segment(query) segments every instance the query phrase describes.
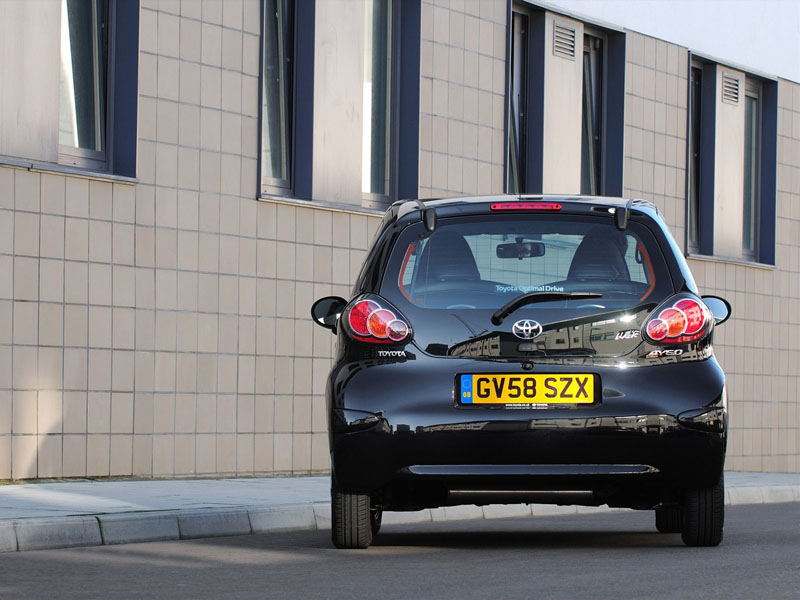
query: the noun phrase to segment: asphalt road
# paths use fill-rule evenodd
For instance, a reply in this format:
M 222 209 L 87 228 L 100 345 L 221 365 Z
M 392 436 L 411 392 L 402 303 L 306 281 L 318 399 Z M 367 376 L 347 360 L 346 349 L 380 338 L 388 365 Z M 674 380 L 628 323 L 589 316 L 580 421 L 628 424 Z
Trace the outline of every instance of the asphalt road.
M 368 551 L 337 551 L 329 545 L 329 531 L 309 531 L 249 536 L 0 554 L 0 598 L 410 598 L 416 600 L 424 598 L 653 598 L 800 598 L 800 503 L 728 507 L 724 540 L 718 548 L 685 548 L 677 535 L 655 534 L 652 512 L 645 512 L 435 523 L 385 527 Z

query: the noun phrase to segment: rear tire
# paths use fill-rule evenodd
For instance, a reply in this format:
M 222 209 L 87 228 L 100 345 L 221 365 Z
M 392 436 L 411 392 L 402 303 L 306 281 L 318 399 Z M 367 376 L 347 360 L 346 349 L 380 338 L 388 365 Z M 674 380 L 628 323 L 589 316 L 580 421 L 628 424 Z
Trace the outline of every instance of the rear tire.
M 682 529 L 682 512 L 680 507 L 664 507 L 655 509 L 655 525 L 658 532 L 666 534 L 677 533 L 681 533 Z
M 373 534 L 370 512 L 370 500 L 369 495 L 344 493 L 332 490 L 331 495 L 332 523 L 332 541 L 335 547 L 342 549 L 365 549 L 371 544 Z
M 684 543 L 688 546 L 718 546 L 723 538 L 724 514 L 724 483 L 722 477 L 719 482 L 713 486 L 688 492 L 684 497 L 681 534 Z

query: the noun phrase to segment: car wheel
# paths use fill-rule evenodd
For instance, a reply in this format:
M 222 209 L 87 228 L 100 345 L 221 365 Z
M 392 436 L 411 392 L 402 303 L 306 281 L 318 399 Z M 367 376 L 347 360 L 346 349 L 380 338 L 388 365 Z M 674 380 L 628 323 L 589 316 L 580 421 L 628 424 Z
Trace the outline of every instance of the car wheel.
M 682 516 L 680 507 L 665 507 L 655 509 L 655 522 L 656 528 L 659 533 L 680 533 L 682 525 Z
M 719 482 L 712 487 L 689 491 L 684 497 L 681 533 L 683 541 L 687 546 L 714 546 L 719 545 L 723 537 L 724 511 L 724 483 L 722 477 Z
M 382 509 L 375 507 L 370 510 L 370 520 L 372 535 L 375 536 L 379 531 L 381 527 L 382 519 Z
M 331 495 L 332 523 L 332 541 L 335 547 L 345 549 L 366 548 L 371 544 L 373 533 L 370 511 L 370 500 L 369 495 L 344 493 L 332 490 Z

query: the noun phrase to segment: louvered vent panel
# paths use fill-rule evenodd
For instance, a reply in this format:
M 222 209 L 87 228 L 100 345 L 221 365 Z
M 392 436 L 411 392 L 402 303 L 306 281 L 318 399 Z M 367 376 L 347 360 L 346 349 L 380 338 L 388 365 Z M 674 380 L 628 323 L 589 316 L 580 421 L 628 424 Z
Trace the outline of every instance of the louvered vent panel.
M 575 57 L 576 34 L 575 29 L 558 23 L 554 23 L 554 28 L 553 51 L 554 55 L 560 56 L 571 59 Z
M 740 87 L 740 83 L 739 79 L 731 75 L 723 74 L 722 79 L 722 100 L 734 104 L 739 104 Z

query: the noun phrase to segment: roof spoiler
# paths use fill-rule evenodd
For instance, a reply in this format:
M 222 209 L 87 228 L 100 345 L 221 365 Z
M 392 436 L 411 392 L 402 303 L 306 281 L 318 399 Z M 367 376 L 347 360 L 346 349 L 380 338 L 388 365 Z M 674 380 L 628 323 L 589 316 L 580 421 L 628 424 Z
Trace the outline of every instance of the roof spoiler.
M 617 207 L 614 215 L 615 219 L 615 223 L 618 230 L 623 231 L 627 228 L 628 223 L 630 219 L 631 209 L 633 202 L 631 198 L 624 207 Z
M 436 215 L 435 208 L 431 207 L 426 207 L 422 200 L 416 199 L 416 203 L 420 211 L 421 219 L 427 231 L 432 232 L 436 229 Z

